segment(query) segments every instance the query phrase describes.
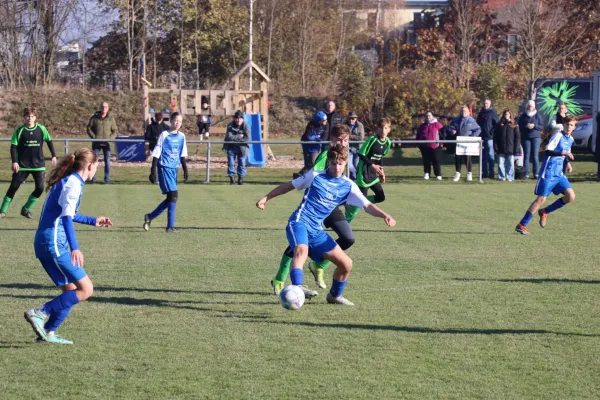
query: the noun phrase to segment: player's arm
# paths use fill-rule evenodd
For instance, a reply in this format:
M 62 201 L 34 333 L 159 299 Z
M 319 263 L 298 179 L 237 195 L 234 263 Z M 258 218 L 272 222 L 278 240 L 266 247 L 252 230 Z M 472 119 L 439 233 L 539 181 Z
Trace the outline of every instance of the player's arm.
M 546 148 L 545 155 L 548 156 L 565 156 L 568 158 L 565 160 L 575 160 L 571 152 L 562 151 L 562 152 L 556 150 L 562 136 L 562 132 L 555 132 L 551 138 Z
M 345 204 L 361 208 L 370 215 L 378 218 L 382 218 L 388 226 L 393 227 L 396 225 L 395 219 L 372 203 L 364 196 L 356 184 L 352 181 L 352 187 Z
M 188 171 L 188 169 L 186 159 L 188 155 L 187 144 L 186 139 L 184 134 L 183 136 L 183 143 L 180 155 L 180 161 L 182 168 L 184 176 L 184 181 L 187 181 L 189 176 Z
M 51 153 L 52 158 L 51 162 L 53 166 L 56 165 L 56 155 L 54 146 L 50 135 L 48 131 L 45 127 L 46 126 L 39 126 L 42 130 L 43 134 L 43 139 L 46 143 L 47 146 Z
M 15 130 L 11 139 L 10 153 L 11 157 L 11 169 L 14 173 L 18 173 L 19 169 L 18 158 L 18 143 L 20 135 L 21 127 L 20 127 Z
M 149 180 L 152 184 L 156 184 L 157 174 L 157 169 L 158 161 L 162 153 L 162 147 L 164 140 L 165 136 L 169 134 L 168 131 L 163 131 L 159 136 L 156 144 L 154 149 L 152 153 L 152 159 L 151 172 L 149 176 Z M 186 151 L 187 153 L 187 148 Z
M 261 198 L 256 204 L 257 208 L 263 210 L 267 202 L 272 199 L 287 193 L 293 190 L 301 190 L 310 187 L 315 176 L 319 175 L 319 173 L 314 171 L 309 171 L 308 173 L 293 180 L 283 184 L 277 187 L 270 192 L 266 195 Z

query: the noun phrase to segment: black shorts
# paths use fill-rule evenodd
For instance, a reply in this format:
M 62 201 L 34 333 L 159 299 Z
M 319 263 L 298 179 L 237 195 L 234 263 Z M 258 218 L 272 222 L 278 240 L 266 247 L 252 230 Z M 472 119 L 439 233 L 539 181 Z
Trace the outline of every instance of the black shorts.
M 13 173 L 12 177 L 11 186 L 17 187 L 24 183 L 30 174 L 33 176 L 34 180 L 36 186 L 40 187 L 44 186 L 45 175 L 45 171 L 21 171 L 21 170 L 17 173 Z

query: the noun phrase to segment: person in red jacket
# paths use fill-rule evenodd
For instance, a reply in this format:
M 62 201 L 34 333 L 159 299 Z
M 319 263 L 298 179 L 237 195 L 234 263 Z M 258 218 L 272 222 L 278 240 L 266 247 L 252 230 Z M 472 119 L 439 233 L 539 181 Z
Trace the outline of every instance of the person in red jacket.
M 427 143 L 425 144 L 419 144 L 419 148 L 422 154 L 424 170 L 424 179 L 428 181 L 431 171 L 431 165 L 433 164 L 434 172 L 437 180 L 442 180 L 440 164 L 441 150 L 441 143 Z M 425 121 L 418 129 L 416 139 L 419 140 L 440 140 L 440 130 L 443 129 L 443 125 L 436 120 L 431 111 L 426 113 Z

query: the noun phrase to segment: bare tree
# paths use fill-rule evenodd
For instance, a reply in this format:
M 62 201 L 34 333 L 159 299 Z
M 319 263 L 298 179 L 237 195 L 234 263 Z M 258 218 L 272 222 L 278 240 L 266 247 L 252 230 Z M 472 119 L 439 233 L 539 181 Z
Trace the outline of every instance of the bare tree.
M 517 34 L 517 42 L 519 57 L 526 62 L 529 70 L 530 83 L 528 89 L 528 94 L 531 99 L 534 89 L 534 81 L 560 65 L 565 59 L 585 48 L 590 46 L 589 42 L 581 39 L 587 34 L 588 22 L 584 19 L 580 20 L 580 24 L 575 27 L 569 25 L 572 20 L 570 16 L 571 0 L 517 0 L 514 4 L 508 7 L 506 11 L 512 24 L 512 32 Z

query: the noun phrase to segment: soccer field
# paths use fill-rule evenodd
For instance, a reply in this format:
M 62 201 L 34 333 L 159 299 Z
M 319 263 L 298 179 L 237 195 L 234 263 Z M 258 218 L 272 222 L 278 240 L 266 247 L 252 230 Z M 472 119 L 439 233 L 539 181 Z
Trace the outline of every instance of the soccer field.
M 76 226 L 87 272 L 96 286 L 93 298 L 76 306 L 59 333 L 76 343 L 72 346 L 38 345 L 22 314 L 59 294 L 33 255 L 32 241 L 37 222 L 17 215 L 32 188 L 31 182 L 20 189 L 6 219 L 0 220 L 1 249 L 0 274 L 0 399 L 108 398 L 339 399 L 417 399 L 598 398 L 600 394 L 600 334 L 598 222 L 600 185 L 593 183 L 574 183 L 578 201 L 551 215 L 544 230 L 533 220 L 529 237 L 512 231 L 533 198 L 534 180 L 527 183 L 470 185 L 444 183 L 386 185 L 387 200 L 381 206 L 399 221 L 393 230 L 362 212 L 353 223 L 357 241 L 349 253 L 355 262 L 345 295 L 356 307 L 326 305 L 324 291 L 298 311 L 283 310 L 269 286 L 286 243 L 284 228 L 288 217 L 300 201 L 300 192 L 273 200 L 262 213 L 253 205 L 271 186 L 181 185 L 177 214 L 178 234 L 165 234 L 166 213 L 157 219 L 148 233 L 141 229 L 143 218 L 162 198 L 157 187 L 147 184 L 86 186 L 80 213 L 110 216 L 115 225 L 110 230 Z M 305 282 L 314 289 L 311 275 L 306 268 Z M 33 211 L 37 218 L 42 207 L 39 203 Z

